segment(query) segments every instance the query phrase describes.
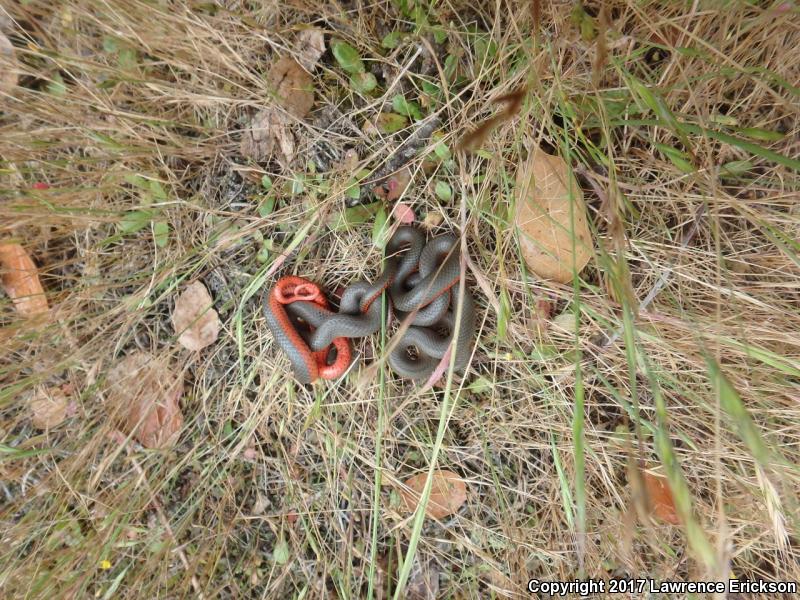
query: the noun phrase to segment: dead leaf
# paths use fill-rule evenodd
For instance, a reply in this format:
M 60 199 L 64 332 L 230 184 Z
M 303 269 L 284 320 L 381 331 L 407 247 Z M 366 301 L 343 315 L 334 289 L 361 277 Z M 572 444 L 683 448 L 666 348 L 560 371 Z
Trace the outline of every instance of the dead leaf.
M 46 430 L 55 427 L 65 420 L 68 410 L 69 403 L 67 397 L 61 389 L 57 387 L 48 388 L 44 386 L 37 389 L 30 398 L 29 404 L 32 415 L 31 421 L 35 428 Z
M 554 302 L 548 298 L 536 298 L 534 312 L 537 318 L 547 321 L 552 318 L 554 307 Z
M 110 407 L 125 434 L 133 434 L 142 445 L 148 448 L 162 448 L 170 446 L 176 442 L 183 424 L 183 418 L 178 402 L 183 392 L 183 383 L 163 361 L 145 352 L 135 352 L 118 363 L 108 375 Z
M 389 201 L 393 201 L 399 198 L 411 183 L 412 177 L 410 168 L 406 167 L 393 174 L 387 179 L 376 186 L 373 191 L 376 197 Z
M 6 35 L 0 31 L 0 94 L 4 94 L 11 93 L 16 86 L 18 81 L 19 66 L 16 57 L 14 47 Z
M 402 202 L 397 202 L 393 210 L 393 216 L 399 223 L 408 225 L 413 223 L 416 217 L 413 208 L 409 205 Z
M 17 311 L 24 317 L 29 317 L 48 312 L 49 308 L 48 303 L 39 279 L 37 267 L 23 247 L 14 243 L 0 243 L 0 267 L 2 274 L 2 286 L 13 302 Z
M 436 211 L 432 211 L 427 213 L 422 223 L 423 227 L 429 230 L 433 229 L 439 226 L 443 222 L 444 218 L 441 212 Z
M 271 504 L 270 499 L 265 495 L 257 492 L 255 501 L 252 508 L 252 514 L 256 516 L 263 514 L 266 510 Z
M 333 170 L 338 171 L 343 171 L 349 173 L 355 172 L 358 168 L 359 160 L 358 152 L 354 148 L 350 148 L 345 152 L 343 157 L 333 165 Z
M 527 162 L 519 167 L 516 180 L 516 212 L 515 221 L 523 257 L 529 268 L 539 277 L 563 283 L 571 282 L 573 261 L 577 272 L 581 271 L 592 257 L 592 243 L 582 191 L 571 174 L 565 161 L 559 157 L 547 154 L 537 147 Z M 573 256 L 573 231 L 575 239 L 575 252 Z M 570 227 L 573 218 L 575 227 Z
M 368 118 L 364 122 L 362 126 L 361 130 L 366 136 L 371 137 L 380 137 L 381 133 L 377 125 L 377 120 Z
M 455 513 L 466 502 L 466 485 L 459 475 L 449 470 L 437 470 L 433 473 L 431 491 L 429 501 L 426 508 L 426 515 L 433 518 L 440 519 Z M 427 478 L 427 472 L 423 472 L 406 480 L 403 487 L 398 490 L 402 499 L 403 507 L 408 513 L 416 510 L 423 489 Z
M 439 596 L 439 578 L 440 572 L 433 565 L 429 564 L 412 572 L 408 580 L 404 594 L 404 598 L 408 600 L 436 600 Z
M 542 341 L 546 333 L 549 329 L 553 315 L 554 303 L 550 300 L 538 296 L 531 307 L 531 312 L 530 316 L 526 321 L 526 328 L 531 336 L 533 341 L 537 342 Z
M 262 110 L 254 115 L 247 129 L 243 131 L 240 147 L 240 154 L 257 162 L 265 162 L 280 152 L 285 162 L 291 162 L 295 156 L 297 143 L 291 128 L 292 120 L 290 116 L 279 109 L 272 107 Z
M 240 154 L 259 162 L 266 161 L 279 152 L 288 163 L 295 157 L 297 144 L 292 128 L 296 119 L 302 119 L 310 110 L 314 102 L 313 79 L 292 57 L 282 57 L 275 62 L 267 76 L 267 80 L 269 91 L 276 104 L 261 110 L 254 115 L 249 126 L 243 133 L 240 146 Z
M 314 102 L 313 80 L 310 74 L 304 70 L 298 62 L 290 57 L 282 57 L 273 64 L 267 76 L 268 89 L 278 104 L 291 114 L 299 119 L 303 118 L 310 110 Z
M 324 34 L 322 30 L 312 28 L 301 31 L 297 37 L 296 44 L 298 56 L 297 59 L 302 66 L 310 72 L 314 69 L 325 50 L 325 45 Z
M 651 512 L 659 519 L 665 522 L 676 525 L 680 523 L 676 510 L 673 495 L 666 478 L 651 473 L 647 471 L 642 471 L 645 487 L 646 494 L 648 498 Z
M 196 281 L 187 287 L 177 298 L 172 316 L 173 325 L 177 334 L 179 334 L 178 342 L 187 349 L 194 351 L 198 351 L 212 344 L 217 340 L 221 325 L 217 311 L 213 309 L 213 300 L 203 283 Z

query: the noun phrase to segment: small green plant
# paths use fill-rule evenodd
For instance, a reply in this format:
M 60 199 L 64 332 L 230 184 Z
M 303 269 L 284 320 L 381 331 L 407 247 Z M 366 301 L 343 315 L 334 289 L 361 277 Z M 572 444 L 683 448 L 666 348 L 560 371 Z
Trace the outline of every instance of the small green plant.
M 399 46 L 401 39 L 402 41 L 403 33 L 399 31 L 394 31 L 384 36 L 381 42 L 381 46 L 386 49 L 393 49 Z
M 53 76 L 51 81 L 47 85 L 47 91 L 51 94 L 55 96 L 64 96 L 67 91 L 63 78 L 60 73 L 56 72 Z
M 157 179 L 149 178 L 136 174 L 125 175 L 124 180 L 137 190 L 140 201 L 146 208 L 128 211 L 118 223 L 121 234 L 130 235 L 150 226 L 153 234 L 154 241 L 158 247 L 164 248 L 168 242 L 170 228 L 159 207 L 151 206 L 155 202 L 167 201 L 168 197 L 166 190 Z
M 396 113 L 418 120 L 422 119 L 423 117 L 419 104 L 415 101 L 408 101 L 403 95 L 398 94 L 393 97 L 392 102 L 393 109 Z
M 444 202 L 447 202 L 452 199 L 452 189 L 450 185 L 446 182 L 442 180 L 438 180 L 435 185 L 435 193 L 438 198 Z
M 654 146 L 659 150 L 681 171 L 685 173 L 692 173 L 696 171 L 689 155 L 671 146 L 659 143 L 654 143 Z
M 333 54 L 338 63 L 346 72 L 350 74 L 350 82 L 352 87 L 357 91 L 364 94 L 371 92 L 377 87 L 377 80 L 373 74 L 366 71 L 365 65 L 357 50 L 352 46 L 341 40 L 336 40 L 331 45 Z
M 266 174 L 262 176 L 261 183 L 262 187 L 266 192 L 266 196 L 264 196 L 258 208 L 259 215 L 263 218 L 267 216 L 273 212 L 276 204 L 276 198 L 273 189 L 273 183 L 271 178 Z
M 393 134 L 405 128 L 408 124 L 408 120 L 406 116 L 396 113 L 386 112 L 378 115 L 377 120 L 378 129 L 383 133 L 388 134 Z

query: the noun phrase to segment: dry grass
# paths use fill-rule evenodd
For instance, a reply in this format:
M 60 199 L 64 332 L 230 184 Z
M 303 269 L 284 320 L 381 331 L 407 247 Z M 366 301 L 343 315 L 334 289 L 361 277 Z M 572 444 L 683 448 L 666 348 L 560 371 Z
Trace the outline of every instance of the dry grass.
M 598 2 L 588 2 L 582 21 L 568 1 L 541 2 L 542 31 L 533 36 L 529 3 L 445 1 L 423 12 L 447 33 L 446 43 L 420 42 L 414 17 L 402 16 L 395 3 L 225 3 L 74 0 L 62 3 L 32 0 L 10 7 L 22 84 L 1 98 L 2 236 L 21 240 L 38 262 L 54 313 L 50 319 L 23 322 L 0 297 L 0 451 L 0 593 L 7 598 L 253 598 L 386 597 L 394 592 L 400 562 L 412 539 L 417 549 L 409 560 L 411 588 L 435 580 L 441 598 L 524 596 L 526 580 L 622 576 L 679 579 L 727 576 L 798 580 L 800 365 L 800 213 L 798 209 L 800 30 L 795 2 L 608 2 L 605 44 L 597 43 Z M 442 140 L 452 148 L 463 130 L 497 110 L 492 101 L 527 83 L 531 90 L 518 116 L 489 135 L 483 152 L 423 171 L 419 158 L 408 197 L 419 215 L 439 210 L 445 218 L 437 230 L 464 233 L 480 315 L 479 340 L 466 381 L 424 393 L 380 370 L 358 375 L 384 347 L 377 335 L 359 344 L 363 357 L 344 380 L 305 388 L 294 383 L 260 316 L 261 286 L 290 271 L 335 286 L 377 272 L 382 253 L 371 244 L 372 221 L 335 231 L 325 226 L 340 214 L 352 173 L 334 169 L 314 179 L 307 166 L 319 146 L 357 149 L 363 165 L 376 169 L 406 134 L 369 138 L 358 129 L 400 90 L 412 100 L 421 73 L 443 88 L 443 102 L 423 109 L 442 118 Z M 512 228 L 514 173 L 534 143 L 562 154 L 575 169 L 590 206 L 597 254 L 575 287 L 550 285 L 524 273 Z M 375 66 L 381 87 L 371 99 L 356 95 L 328 52 L 316 70 L 316 109 L 298 129 L 302 149 L 295 165 L 249 165 L 238 154 L 239 133 L 252 111 L 268 103 L 263 76 L 274 56 L 291 52 L 296 31 L 309 23 L 353 44 Z M 175 450 L 149 451 L 111 436 L 105 377 L 121 358 L 138 347 L 169 361 L 185 381 L 184 430 Z M 470 496 L 459 514 L 413 533 L 413 519 L 401 514 L 391 485 L 428 468 L 439 429 L 442 435 L 436 464 L 464 475 Z M 180 349 L 168 320 L 177 288 L 197 278 L 207 283 L 225 325 L 220 340 L 197 356 Z M 679 505 L 692 511 L 683 528 L 640 519 L 635 466 L 664 463 Z M 32 428 L 27 399 L 35 386 L 67 383 L 75 390 L 76 414 L 49 433 Z M 124 179 L 136 174 L 159 181 L 167 194 L 146 208 L 171 227 L 165 247 L 156 246 L 150 227 L 128 235 L 118 227 L 129 210 L 142 208 L 143 194 Z M 274 212 L 260 217 L 261 175 L 270 173 L 278 201 Z M 381 49 L 381 38 L 394 28 L 410 33 L 395 50 Z M 432 191 L 436 179 L 450 182 L 454 200 L 443 204 Z M 447 55 L 456 56 L 461 80 L 442 80 Z M 751 165 L 734 177 L 721 165 L 746 159 Z M 284 183 L 303 176 L 306 191 L 292 196 Z M 293 242 L 297 249 L 278 270 L 270 267 Z M 258 257 L 264 238 L 273 245 L 264 263 Z M 478 55 L 490 39 L 496 47 L 483 62 Z M 748 127 L 785 134 L 768 139 Z M 50 190 L 32 191 L 33 182 L 48 182 Z

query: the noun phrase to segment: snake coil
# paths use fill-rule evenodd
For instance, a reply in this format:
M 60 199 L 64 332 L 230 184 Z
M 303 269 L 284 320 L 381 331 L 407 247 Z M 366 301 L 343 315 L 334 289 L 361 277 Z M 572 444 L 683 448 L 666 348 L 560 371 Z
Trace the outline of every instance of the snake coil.
M 299 277 L 283 277 L 272 287 L 264 307 L 267 324 L 280 348 L 288 355 L 296 377 L 301 383 L 310 383 L 318 378 L 334 379 L 346 372 L 351 360 L 349 339 L 370 335 L 381 328 L 381 304 L 375 301 L 387 290 L 395 313 L 408 326 L 388 357 L 389 366 L 399 375 L 419 382 L 428 379 L 455 341 L 454 369 L 463 371 L 471 354 L 474 331 L 474 302 L 468 289 L 464 288 L 460 322 L 456 325 L 460 275 L 459 254 L 456 248 L 457 239 L 451 235 L 438 236 L 427 243 L 421 231 L 412 227 L 400 227 L 387 244 L 386 267 L 374 283 L 359 281 L 348 286 L 342 294 L 338 313 L 331 311 L 318 285 Z M 329 363 L 335 349 L 333 364 Z
M 474 302 L 468 289 L 464 288 L 460 321 L 457 328 L 456 318 L 459 300 L 460 262 L 456 238 L 450 234 L 434 238 L 423 247 L 419 255 L 418 269 L 414 272 L 397 274 L 390 288 L 393 306 L 403 320 L 410 319 L 408 328 L 388 357 L 389 366 L 399 375 L 417 381 L 428 380 L 447 351 L 456 351 L 452 359 L 456 371 L 463 371 L 470 357 L 474 332 Z

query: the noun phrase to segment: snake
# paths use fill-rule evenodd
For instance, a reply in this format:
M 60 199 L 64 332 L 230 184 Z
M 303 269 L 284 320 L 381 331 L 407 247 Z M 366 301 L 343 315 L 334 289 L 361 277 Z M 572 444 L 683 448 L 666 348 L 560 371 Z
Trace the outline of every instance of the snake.
M 404 227 L 390 241 L 386 248 L 391 254 L 384 270 L 373 284 L 362 280 L 348 286 L 342 294 L 338 314 L 331 310 L 320 288 L 315 283 L 293 275 L 282 278 L 272 288 L 263 307 L 267 324 L 278 346 L 288 357 L 297 380 L 303 384 L 311 383 L 319 379 L 336 379 L 345 372 L 352 358 L 348 339 L 370 335 L 381 327 L 381 304 L 375 301 L 393 282 L 398 271 L 404 274 L 415 269 L 424 245 L 424 236 L 414 228 Z M 336 349 L 337 355 L 333 365 L 327 364 L 331 346 Z M 407 249 L 401 256 L 396 253 Z
M 398 375 L 416 380 L 427 378 L 448 349 L 453 338 L 457 338 L 457 352 L 454 360 L 456 369 L 462 370 L 468 360 L 474 326 L 474 304 L 469 292 L 465 291 L 461 326 L 454 332 L 455 315 L 451 290 L 460 279 L 458 252 L 453 252 L 457 239 L 450 235 L 436 237 L 426 244 L 424 235 L 418 228 L 405 226 L 399 228 L 387 243 L 385 268 L 373 284 L 360 280 L 347 287 L 342 294 L 338 312 L 332 311 L 319 286 L 301 277 L 289 276 L 280 279 L 269 293 L 264 309 L 267 324 L 277 344 L 288 356 L 297 380 L 301 383 L 311 383 L 319 378 L 336 379 L 346 371 L 352 358 L 349 339 L 367 336 L 379 330 L 383 322 L 381 303 L 375 301 L 388 289 L 392 308 L 403 318 L 410 314 L 412 323 L 388 358 L 389 364 Z M 416 360 L 408 353 L 411 348 L 416 350 Z
M 311 350 L 320 351 L 332 344 L 335 339 L 364 337 L 378 331 L 382 322 L 382 312 L 381 303 L 375 301 L 375 284 L 360 281 L 347 287 L 342 295 L 339 313 L 334 313 L 328 309 L 312 301 L 297 301 L 287 306 L 287 313 L 295 319 L 299 319 L 315 328 L 308 336 L 308 344 Z
M 453 235 L 445 235 L 433 239 L 421 250 L 419 258 L 419 277 L 414 279 L 412 287 L 410 277 L 404 280 L 399 272 L 391 287 L 391 296 L 394 308 L 400 312 L 406 313 L 426 307 L 448 291 L 460 279 L 460 269 L 458 253 L 453 251 L 457 240 Z
M 348 338 L 338 337 L 332 340 L 332 347 L 337 352 L 333 364 L 329 364 L 330 347 L 313 351 L 296 327 L 287 311 L 287 307 L 298 302 L 309 302 L 323 310 L 329 311 L 328 304 L 321 289 L 315 284 L 303 278 L 294 276 L 286 276 L 277 281 L 271 290 L 265 303 L 264 312 L 266 322 L 277 344 L 288 357 L 298 382 L 305 384 L 315 382 L 318 378 L 327 379 L 336 379 L 344 373 L 351 362 L 352 357 Z

